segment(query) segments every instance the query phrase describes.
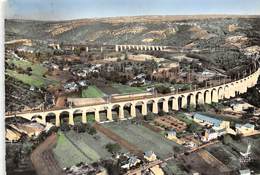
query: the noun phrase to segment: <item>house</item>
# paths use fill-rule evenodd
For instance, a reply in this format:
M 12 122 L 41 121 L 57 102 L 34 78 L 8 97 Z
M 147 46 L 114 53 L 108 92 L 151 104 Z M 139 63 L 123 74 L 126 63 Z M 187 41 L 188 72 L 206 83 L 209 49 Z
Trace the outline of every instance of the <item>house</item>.
M 224 120 L 214 118 L 205 114 L 197 113 L 196 112 L 193 116 L 193 120 L 198 123 L 205 126 L 207 125 L 212 126 L 214 130 L 217 130 L 226 129 L 230 127 L 230 122 L 228 121 L 222 121 Z
M 29 136 L 29 137 L 33 137 L 35 136 L 37 137 L 44 129 L 44 127 L 38 123 L 25 123 L 23 124 L 18 124 L 14 125 L 14 124 L 9 125 L 12 129 L 17 131 L 21 133 L 23 133 Z
M 133 156 L 131 157 L 127 160 L 126 164 L 122 165 L 121 168 L 126 169 L 130 169 L 130 168 L 135 166 L 142 161 L 135 156 Z
M 254 132 L 255 130 L 255 126 L 249 123 L 247 123 L 243 125 L 239 124 L 236 124 L 235 126 L 237 134 L 249 134 Z
M 65 91 L 70 92 L 72 92 L 78 90 L 78 86 L 75 82 L 71 82 L 64 85 L 64 87 Z
M 179 144 L 183 144 L 185 143 L 181 140 L 177 138 L 176 133 L 175 131 L 170 131 L 166 132 L 165 136 L 166 138 L 175 142 Z
M 30 91 L 35 91 L 35 86 L 30 86 Z
M 86 87 L 87 85 L 87 81 L 85 80 L 81 80 L 77 83 L 82 87 Z
M 251 175 L 251 173 L 249 169 L 244 169 L 246 170 L 239 170 L 239 174 L 242 175 Z
M 54 69 L 57 69 L 58 71 L 59 67 L 57 64 L 51 63 L 51 67 Z
M 192 141 L 188 142 L 187 141 L 184 145 L 185 147 L 193 149 L 194 148 L 198 146 L 197 144 Z
M 144 157 L 147 161 L 152 162 L 150 161 L 155 161 L 157 158 L 156 154 L 152 151 L 148 151 L 144 153 Z
M 132 78 L 135 80 L 144 79 L 146 76 L 146 74 L 142 73 L 140 75 L 139 73 L 136 77 Z
M 15 142 L 19 141 L 19 140 L 21 137 L 21 133 L 17 131 L 16 130 L 9 127 L 6 127 L 5 138 L 5 140 L 11 142 Z
M 232 111 L 237 112 L 241 112 L 248 109 L 249 108 L 254 108 L 254 106 L 246 102 L 241 98 L 237 98 L 235 99 L 231 102 L 230 106 L 232 110 Z
M 31 47 L 27 46 L 21 46 L 16 49 L 18 52 L 30 53 L 31 54 L 35 52 L 35 49 Z
M 176 132 L 174 131 L 168 131 L 167 133 L 166 131 L 165 137 L 170 140 L 177 138 L 176 136 Z
M 204 142 L 208 142 L 212 140 L 216 139 L 221 136 L 225 134 L 226 134 L 226 133 L 225 129 L 220 130 L 216 131 L 212 129 L 206 129 L 203 136 L 202 135 L 201 140 Z

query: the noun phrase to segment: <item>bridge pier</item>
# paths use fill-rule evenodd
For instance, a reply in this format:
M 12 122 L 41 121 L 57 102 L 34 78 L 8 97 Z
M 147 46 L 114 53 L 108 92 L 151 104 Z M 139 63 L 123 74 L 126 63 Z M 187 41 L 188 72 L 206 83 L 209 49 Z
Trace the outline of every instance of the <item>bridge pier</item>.
M 182 110 L 183 109 L 187 108 L 187 99 L 184 97 L 182 97 L 181 106 Z
M 119 108 L 119 119 L 123 119 L 124 117 L 124 107 L 120 105 Z
M 212 102 L 217 103 L 218 101 L 218 96 L 216 91 L 213 91 L 212 94 L 212 100 L 211 98 Z
M 224 97 L 225 99 L 229 99 L 230 97 L 229 89 L 225 89 L 227 90 L 224 90 Z
M 107 111 L 107 118 L 109 121 L 113 121 L 112 113 L 112 109 L 110 108 L 108 108 Z
M 245 86 L 241 83 L 240 90 L 241 93 L 243 93 L 247 92 L 247 87 Z
M 83 124 L 87 123 L 87 120 L 86 111 L 83 111 L 82 114 L 82 123 L 85 123 Z
M 56 119 L 55 124 L 58 128 L 59 126 L 60 128 L 60 115 L 59 114 L 55 116 L 55 121 Z
M 210 92 L 205 92 L 205 103 L 210 104 L 211 104 L 211 96 Z
M 142 112 L 141 112 L 143 116 L 146 116 L 147 114 L 147 105 L 148 104 L 144 103 L 142 105 Z
M 196 105 L 196 100 L 194 95 L 190 95 L 190 106 L 191 106 L 195 107 Z
M 172 103 L 172 110 L 178 111 L 179 109 L 179 108 L 178 105 L 179 107 L 178 102 L 178 98 L 173 98 Z
M 73 114 L 72 112 L 69 112 L 69 125 L 74 125 Z
M 204 98 L 202 94 L 198 94 L 198 101 L 197 99 L 198 105 L 200 105 L 204 104 Z
M 131 107 L 130 111 L 131 109 L 130 113 L 131 117 L 134 117 L 132 118 L 136 117 L 136 111 L 135 104 L 134 106 L 132 103 Z
M 152 107 L 152 113 L 157 114 L 158 114 L 158 102 L 153 102 Z
M 42 119 L 41 123 L 44 125 L 46 125 L 47 121 L 46 123 L 46 115 L 41 117 L 43 118 Z
M 100 122 L 100 117 L 99 110 L 96 109 L 95 112 L 95 121 Z
M 166 100 L 164 101 L 163 102 L 163 111 L 167 113 L 169 112 L 168 105 L 168 101 Z

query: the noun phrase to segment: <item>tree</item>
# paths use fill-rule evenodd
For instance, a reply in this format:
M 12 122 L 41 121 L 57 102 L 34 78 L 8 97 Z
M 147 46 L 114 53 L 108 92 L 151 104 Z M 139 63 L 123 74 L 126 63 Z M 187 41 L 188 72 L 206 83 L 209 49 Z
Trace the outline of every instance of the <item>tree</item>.
M 174 153 L 180 153 L 181 149 L 180 147 L 174 146 L 173 145 L 173 149 L 172 147 Z
M 209 110 L 209 106 L 206 104 L 199 104 L 201 105 L 197 105 L 197 111 L 205 112 Z
M 53 126 L 48 130 L 47 135 L 49 136 L 53 133 L 59 132 L 58 131 L 58 127 L 54 126 Z
M 94 127 L 90 127 L 88 131 L 89 134 L 92 135 L 96 134 L 97 132 L 95 128 Z
M 75 125 L 74 125 L 73 129 L 75 129 L 73 130 L 79 133 L 83 133 L 86 132 L 86 125 L 82 123 L 80 123 Z
M 145 116 L 144 115 L 144 120 L 147 121 L 152 121 L 154 118 L 154 114 L 150 112 Z
M 121 149 L 120 145 L 116 143 L 108 143 L 105 147 L 107 150 L 109 152 L 113 154 L 114 154 L 120 151 Z
M 70 128 L 68 124 L 67 123 L 63 123 L 60 128 L 62 132 L 63 130 L 65 132 L 70 130 Z
M 188 125 L 187 130 L 187 131 L 192 133 L 196 131 L 197 129 L 197 124 L 193 123 L 192 123 Z
M 159 117 L 160 116 L 164 116 L 165 114 L 165 112 L 161 110 L 161 111 L 158 112 Z
M 229 135 L 224 135 L 223 142 L 223 144 L 227 145 L 231 143 L 232 141 L 232 137 Z
M 157 92 L 162 94 L 166 94 L 171 92 L 171 89 L 168 87 L 166 87 L 162 85 L 160 86 L 158 86 L 155 88 Z
M 196 106 L 194 105 L 190 105 L 188 109 L 189 112 L 195 112 L 196 110 Z

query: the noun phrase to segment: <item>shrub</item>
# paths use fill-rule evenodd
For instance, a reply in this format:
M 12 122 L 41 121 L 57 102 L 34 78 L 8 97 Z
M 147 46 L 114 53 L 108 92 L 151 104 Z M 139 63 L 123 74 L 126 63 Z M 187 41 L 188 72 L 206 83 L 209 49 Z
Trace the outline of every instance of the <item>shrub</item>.
M 171 92 L 171 89 L 168 87 L 163 86 L 161 85 L 162 86 L 157 86 L 156 89 L 157 92 L 162 94 L 166 94 Z
M 74 125 L 73 129 L 75 129 L 73 130 L 79 133 L 82 133 L 86 132 L 86 128 L 87 126 L 85 124 L 81 123 Z
M 109 152 L 113 154 L 114 154 L 120 151 L 121 149 L 120 145 L 116 143 L 108 143 L 105 147 L 107 150 Z
M 63 123 L 60 128 L 62 132 L 63 130 L 65 132 L 70 130 L 70 126 L 66 123 Z

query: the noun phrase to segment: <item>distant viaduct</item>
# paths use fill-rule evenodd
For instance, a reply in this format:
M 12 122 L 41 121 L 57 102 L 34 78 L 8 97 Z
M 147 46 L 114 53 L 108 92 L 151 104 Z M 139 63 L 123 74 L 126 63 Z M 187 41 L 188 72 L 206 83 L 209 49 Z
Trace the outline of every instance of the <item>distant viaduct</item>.
M 187 92 L 183 92 L 175 94 L 174 93 L 158 96 L 149 97 L 138 99 L 132 99 L 130 98 L 116 102 L 111 102 L 100 104 L 88 106 L 54 110 L 38 112 L 25 113 L 21 113 L 16 115 L 30 120 L 35 119 L 42 124 L 46 124 L 46 122 L 49 122 L 50 118 L 55 119 L 56 126 L 60 126 L 62 117 L 67 115 L 69 124 L 74 125 L 74 121 L 75 115 L 81 115 L 81 121 L 86 124 L 87 120 L 87 115 L 92 114 L 97 122 L 101 122 L 118 120 L 122 120 L 126 118 L 126 111 L 128 111 L 130 118 L 135 118 L 138 110 L 144 117 L 150 111 L 156 115 L 160 109 L 161 110 L 167 113 L 170 110 L 175 110 L 175 111 L 186 108 L 192 105 L 195 106 L 199 104 L 209 104 L 213 102 L 217 102 L 223 99 L 228 99 L 235 96 L 246 92 L 248 88 L 255 86 L 259 77 L 260 69 L 258 69 L 251 74 L 241 79 L 213 87 L 210 87 Z M 100 116 L 101 112 L 103 115 L 105 112 L 105 118 Z M 14 115 L 10 116 L 6 116 L 6 118 L 10 117 L 14 117 Z
M 111 51 L 111 49 L 117 52 L 134 50 L 145 51 L 163 51 L 169 46 L 164 46 L 146 45 L 103 45 L 96 47 L 98 46 L 92 46 L 85 44 L 63 44 L 61 47 L 60 44 L 50 44 L 48 45 L 54 49 L 64 49 L 73 51 L 74 50 L 77 48 L 81 48 L 79 49 L 84 50 L 87 52 L 88 52 L 94 49 L 94 50 L 98 50 L 102 52 L 104 50 L 109 48 Z
M 221 48 L 215 49 L 206 48 L 202 49 L 195 49 L 179 47 L 168 46 L 148 45 L 138 45 L 134 44 L 130 45 L 131 44 L 123 45 L 101 45 L 81 44 L 61 44 L 63 45 L 51 43 L 53 44 L 49 44 L 49 48 L 50 47 L 54 49 L 61 49 L 73 51 L 77 49 L 80 49 L 81 51 L 90 52 L 101 52 L 109 50 L 110 51 L 120 52 L 129 51 L 164 51 L 182 53 L 201 53 L 220 52 L 224 52 L 229 50 Z
M 141 45 L 115 45 L 115 50 L 116 52 L 130 50 L 137 50 L 152 51 L 161 51 L 165 50 L 167 46 L 157 46 Z

